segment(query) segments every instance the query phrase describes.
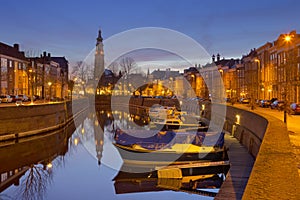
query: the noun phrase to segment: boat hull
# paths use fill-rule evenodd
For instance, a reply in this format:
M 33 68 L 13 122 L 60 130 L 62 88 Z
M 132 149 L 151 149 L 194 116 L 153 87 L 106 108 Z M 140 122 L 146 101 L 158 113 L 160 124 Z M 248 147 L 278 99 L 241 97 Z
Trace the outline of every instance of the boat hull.
M 201 152 L 186 152 L 166 151 L 158 150 L 156 151 L 152 150 L 148 150 L 134 149 L 133 147 L 125 146 L 118 144 L 114 144 L 123 159 L 124 163 L 136 165 L 143 165 L 147 166 L 152 165 L 158 166 L 162 165 L 166 166 L 167 165 L 188 164 L 193 163 L 203 163 L 216 162 L 221 161 L 228 160 L 227 152 L 225 148 L 213 148 L 213 150 L 209 152 L 205 151 Z

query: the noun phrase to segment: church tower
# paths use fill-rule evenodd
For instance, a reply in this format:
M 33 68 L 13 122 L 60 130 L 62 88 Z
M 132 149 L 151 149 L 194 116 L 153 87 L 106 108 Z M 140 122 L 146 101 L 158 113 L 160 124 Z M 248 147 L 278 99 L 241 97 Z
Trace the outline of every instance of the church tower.
M 104 57 L 103 42 L 102 44 L 103 39 L 101 34 L 101 30 L 99 28 L 98 35 L 96 44 L 95 57 L 94 75 L 94 78 L 97 82 L 97 84 L 102 75 L 104 71 Z

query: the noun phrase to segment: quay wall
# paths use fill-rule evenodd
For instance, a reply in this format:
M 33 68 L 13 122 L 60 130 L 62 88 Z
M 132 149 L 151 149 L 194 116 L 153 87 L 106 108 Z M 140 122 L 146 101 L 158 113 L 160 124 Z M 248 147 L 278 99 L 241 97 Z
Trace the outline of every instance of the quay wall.
M 0 112 L 0 141 L 16 139 L 58 129 L 64 126 L 72 120 L 74 116 L 78 114 L 84 110 L 88 108 L 89 104 L 88 99 L 75 99 L 77 100 L 54 103 L 46 104 L 31 105 L 15 106 L 1 107 Z
M 254 111 L 242 109 L 228 105 L 212 104 L 207 111 L 202 113 L 205 118 L 210 119 L 216 117 L 224 121 L 224 130 L 228 131 L 233 136 L 238 139 L 241 144 L 248 149 L 248 152 L 254 157 L 255 162 L 246 186 L 243 190 L 243 195 L 242 199 L 300 199 L 300 180 L 295 155 L 289 140 L 289 136 L 286 124 L 273 116 L 268 115 L 255 110 Z M 218 196 L 226 197 L 232 197 L 235 195 L 229 194 L 224 195 L 218 194 Z M 225 117 L 219 114 L 224 112 L 224 106 L 226 106 L 226 116 Z M 233 189 L 237 192 L 241 192 L 242 187 Z M 228 185 L 234 185 L 234 179 L 231 179 L 232 183 Z M 221 187 L 220 193 L 223 191 Z

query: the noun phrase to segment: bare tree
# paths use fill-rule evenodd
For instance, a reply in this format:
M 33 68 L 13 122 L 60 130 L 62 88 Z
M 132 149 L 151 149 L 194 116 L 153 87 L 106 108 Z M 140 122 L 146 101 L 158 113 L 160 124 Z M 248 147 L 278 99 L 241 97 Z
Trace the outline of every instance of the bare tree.
M 67 82 L 68 86 L 68 87 L 70 91 L 70 97 L 67 98 L 72 98 L 73 88 L 74 90 L 74 83 L 75 85 L 74 80 L 68 80 L 68 84 Z
M 79 62 L 75 62 L 77 63 L 73 66 L 72 75 L 81 81 L 86 81 L 87 79 L 87 75 L 86 73 L 87 69 L 87 65 L 84 65 L 86 64 L 82 61 L 77 61 Z
M 116 76 L 118 74 L 119 70 L 119 63 L 115 61 L 111 63 L 108 67 L 108 69 L 110 69 Z
M 86 63 L 82 61 L 78 61 L 73 67 L 73 69 L 72 74 L 74 78 L 75 76 L 76 81 L 74 81 L 82 85 L 82 90 L 83 88 L 84 96 L 86 94 L 85 87 L 88 80 L 92 73 L 92 67 Z
M 129 75 L 136 67 L 137 66 L 136 63 L 133 58 L 129 57 L 123 57 L 119 62 L 119 64 L 121 68 L 121 70 L 125 76 Z
M 19 186 L 19 191 L 15 194 L 19 197 L 16 198 L 29 199 L 34 199 L 32 200 L 39 199 L 44 199 L 44 197 L 46 193 L 47 185 L 49 185 L 52 181 L 53 175 L 51 170 L 46 170 L 43 165 L 39 164 L 36 165 L 32 164 L 28 170 L 26 174 L 26 179 L 22 180 L 20 188 Z

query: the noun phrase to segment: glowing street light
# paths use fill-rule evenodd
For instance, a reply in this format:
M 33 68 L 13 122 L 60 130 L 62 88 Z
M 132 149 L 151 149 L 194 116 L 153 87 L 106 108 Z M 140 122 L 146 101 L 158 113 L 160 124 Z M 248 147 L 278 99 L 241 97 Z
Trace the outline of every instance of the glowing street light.
M 48 82 L 49 89 L 50 91 L 49 96 L 49 100 L 51 100 L 51 88 L 52 82 Z
M 33 82 L 33 67 L 34 63 L 32 60 L 32 64 L 31 69 L 30 67 L 28 71 L 30 75 L 31 92 L 31 105 L 33 105 L 33 95 L 34 91 Z
M 286 42 L 290 42 L 292 38 L 290 35 L 286 35 L 284 38 L 284 39 Z
M 289 66 L 289 62 L 287 62 L 287 64 L 285 68 L 285 83 L 284 100 L 285 104 L 284 113 L 284 123 L 287 123 L 287 105 L 288 107 L 287 101 L 288 99 L 287 98 L 288 92 L 287 94 L 288 90 L 288 79 L 287 74 L 289 70 L 288 68 Z M 292 42 L 292 39 L 293 35 L 288 34 L 284 36 L 284 40 L 288 45 L 287 53 L 289 51 L 289 47 L 291 42 Z M 287 55 L 287 59 L 290 59 L 290 56 Z

